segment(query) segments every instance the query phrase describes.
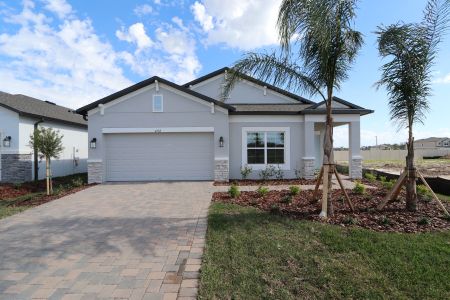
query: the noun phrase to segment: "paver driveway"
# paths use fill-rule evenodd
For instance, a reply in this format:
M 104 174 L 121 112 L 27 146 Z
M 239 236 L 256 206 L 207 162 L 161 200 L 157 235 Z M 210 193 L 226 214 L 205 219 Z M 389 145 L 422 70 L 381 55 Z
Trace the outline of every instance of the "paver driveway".
M 124 298 L 137 299 L 172 299 L 196 296 L 199 271 L 206 229 L 206 214 L 213 190 L 212 182 L 175 182 L 167 183 L 110 184 L 95 186 L 0 221 L 0 299 L 25 299 L 35 298 L 70 299 Z

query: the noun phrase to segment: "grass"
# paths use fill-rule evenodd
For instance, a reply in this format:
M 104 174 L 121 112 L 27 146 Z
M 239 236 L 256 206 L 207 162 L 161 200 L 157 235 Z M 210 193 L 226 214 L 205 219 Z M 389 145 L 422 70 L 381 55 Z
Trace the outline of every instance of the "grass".
M 7 207 L 9 206 L 0 205 L 0 219 L 19 213 L 31 207 L 32 206 L 25 206 Z
M 450 232 L 418 234 L 405 234 L 379 233 L 362 229 L 347 229 L 320 223 L 295 220 L 263 212 L 254 208 L 246 208 L 229 204 L 213 203 L 210 209 L 208 224 L 207 242 L 202 269 L 199 295 L 201 299 L 293 299 L 306 298 L 321 299 L 325 298 L 382 299 L 386 298 L 395 299 L 450 299 L 450 273 L 448 268 L 450 261 Z
M 445 195 L 436 193 L 436 195 L 439 199 L 443 201 L 446 201 L 450 202 L 450 197 L 449 195 Z

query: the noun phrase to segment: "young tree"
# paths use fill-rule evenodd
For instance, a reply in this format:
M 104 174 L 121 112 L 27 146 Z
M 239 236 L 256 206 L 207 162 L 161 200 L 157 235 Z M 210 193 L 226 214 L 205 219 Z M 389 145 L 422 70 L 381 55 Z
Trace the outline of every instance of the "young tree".
M 339 89 L 342 83 L 348 76 L 348 72 L 363 42 L 362 34 L 353 28 L 357 0 L 283 0 L 281 4 L 277 23 L 281 45 L 281 51 L 270 53 L 248 53 L 242 58 L 236 62 L 224 88 L 223 97 L 228 94 L 242 74 L 248 74 L 277 86 L 285 88 L 294 92 L 301 92 L 319 96 L 326 102 L 326 117 L 323 156 L 324 167 L 327 171 L 328 186 L 324 188 L 324 200 L 327 204 L 327 211 L 322 211 L 323 216 L 332 216 L 334 213 L 331 196 L 331 179 L 334 167 L 333 146 L 333 134 L 332 101 L 335 89 Z
M 438 46 L 445 31 L 448 27 L 448 23 L 450 11 L 450 0 L 429 0 L 424 11 L 424 16 L 421 23 L 401 23 L 385 26 L 379 26 L 377 31 L 378 39 L 378 47 L 381 57 L 389 59 L 381 68 L 382 73 L 381 80 L 377 82 L 377 87 L 384 86 L 388 91 L 391 120 L 398 122 L 400 126 L 405 126 L 408 130 L 408 135 L 406 163 L 406 209 L 412 211 L 417 210 L 417 202 L 416 181 L 417 177 L 414 159 L 414 147 L 413 126 L 417 123 L 423 123 L 426 112 L 429 108 L 428 98 L 431 93 L 432 68 L 436 58 Z M 397 187 L 401 187 L 401 181 Z
M 30 135 L 30 146 L 36 149 L 41 154 L 45 157 L 46 161 L 46 176 L 47 196 L 53 193 L 52 181 L 51 176 L 52 176 L 51 169 L 51 158 L 58 158 L 60 153 L 63 151 L 62 141 L 63 135 L 59 135 L 59 131 L 56 131 L 51 128 L 45 128 L 41 127 L 36 129 L 32 135 Z

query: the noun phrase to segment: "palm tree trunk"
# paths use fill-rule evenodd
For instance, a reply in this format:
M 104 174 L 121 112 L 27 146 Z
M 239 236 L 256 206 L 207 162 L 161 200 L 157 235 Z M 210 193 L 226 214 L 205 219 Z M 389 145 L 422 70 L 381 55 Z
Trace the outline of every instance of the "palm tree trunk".
M 328 92 L 328 98 L 326 107 L 327 111 L 325 128 L 324 147 L 324 156 L 323 163 L 324 165 L 328 164 L 329 165 L 334 163 L 333 152 L 333 133 L 332 114 L 331 116 L 332 110 L 331 104 L 332 100 L 332 92 L 330 89 Z M 332 200 L 332 193 L 331 195 L 332 187 L 332 175 L 334 171 L 334 166 L 330 166 L 328 174 L 323 174 L 324 176 L 328 176 L 328 186 L 323 188 L 327 188 L 327 216 L 334 216 L 334 208 Z
M 408 127 L 409 131 L 408 143 L 407 148 L 406 165 L 407 171 L 406 194 L 406 209 L 409 211 L 417 211 L 417 202 L 416 181 L 417 175 L 414 160 L 414 146 L 413 144 L 414 140 L 412 130 L 412 124 L 410 123 Z

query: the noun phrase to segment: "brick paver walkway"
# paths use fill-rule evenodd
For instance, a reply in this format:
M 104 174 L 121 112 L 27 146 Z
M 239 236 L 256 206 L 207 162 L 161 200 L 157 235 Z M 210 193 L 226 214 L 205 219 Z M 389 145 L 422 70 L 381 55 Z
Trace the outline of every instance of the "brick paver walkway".
M 173 183 L 109 184 L 96 186 L 5 219 L 0 221 L 0 299 L 95 299 L 102 298 L 125 299 L 187 299 L 196 297 L 201 260 L 205 239 L 207 209 L 214 189 L 211 182 L 179 182 Z

